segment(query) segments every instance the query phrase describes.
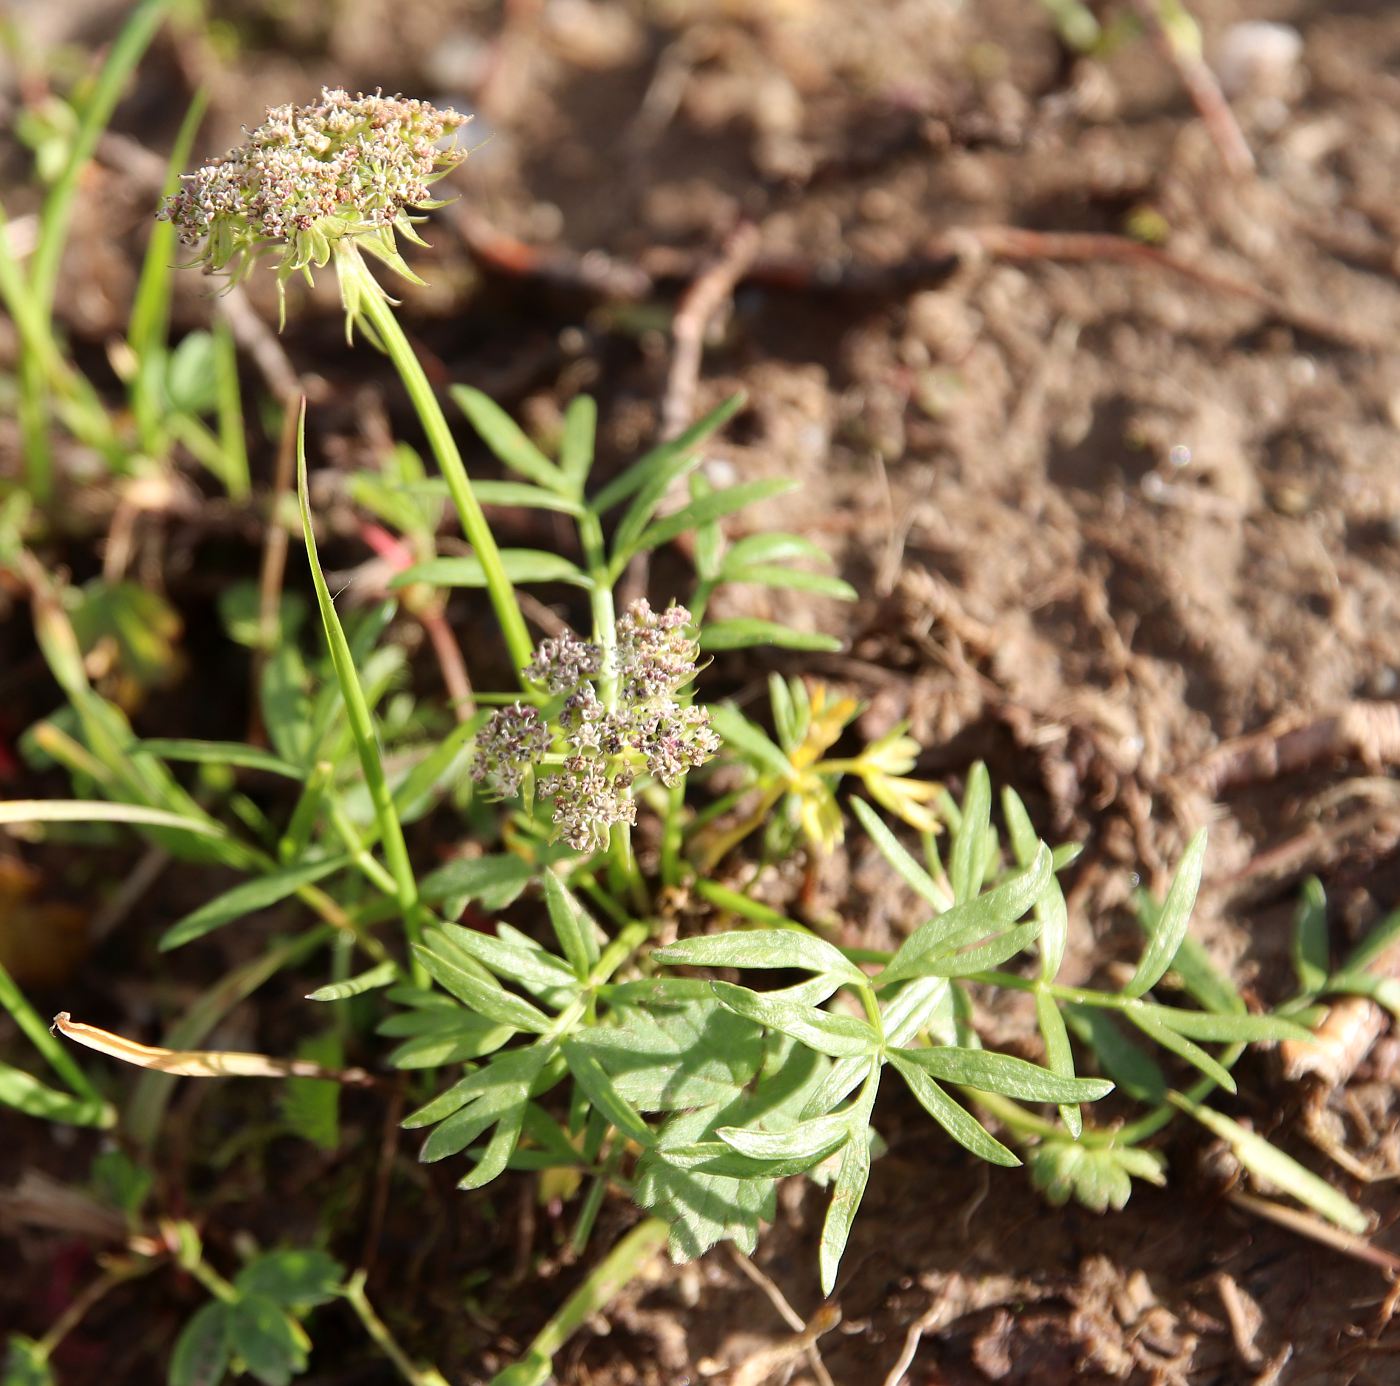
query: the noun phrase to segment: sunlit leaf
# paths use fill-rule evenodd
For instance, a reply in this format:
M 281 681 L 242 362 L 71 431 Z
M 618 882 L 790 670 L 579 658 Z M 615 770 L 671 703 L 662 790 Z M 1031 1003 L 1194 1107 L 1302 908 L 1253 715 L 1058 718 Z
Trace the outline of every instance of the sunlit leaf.
M 1368 1230 L 1367 1216 L 1360 1208 L 1338 1190 L 1259 1134 L 1247 1128 L 1225 1115 L 1176 1093 L 1172 1100 L 1228 1145 L 1242 1165 L 1265 1186 L 1279 1189 L 1347 1231 L 1360 1236 Z
M 1292 943 L 1292 960 L 1300 987 L 1305 993 L 1314 994 L 1320 991 L 1326 983 L 1330 966 L 1330 954 L 1326 915 L 1326 897 L 1321 881 L 1311 876 L 1304 884 L 1301 897 L 1295 913 Z
M 501 549 L 499 555 L 506 575 L 513 584 L 560 582 L 586 588 L 592 585 L 591 579 L 574 563 L 561 555 L 546 551 L 522 549 Z M 474 556 L 438 557 L 416 565 L 394 576 L 389 585 L 393 590 L 419 583 L 444 587 L 483 588 L 487 587 L 487 576 L 479 559 Z
M 458 384 L 450 387 L 449 392 L 494 456 L 505 465 L 545 489 L 568 495 L 572 489 L 569 481 L 523 432 L 510 416 L 487 395 L 474 387 Z
M 156 946 L 162 951 L 169 951 L 207 934 L 233 921 L 267 908 L 288 898 L 304 887 L 325 878 L 349 865 L 349 857 L 340 856 L 317 862 L 301 864 L 246 881 L 207 902 L 172 925 L 160 937 Z
M 854 1016 L 821 1011 L 812 1005 L 786 999 L 771 993 L 758 993 L 726 982 L 713 982 L 712 989 L 723 1004 L 753 1022 L 789 1035 L 818 1052 L 839 1057 L 873 1053 L 879 1048 L 880 1038 L 868 1021 Z
M 1171 964 L 1186 933 L 1202 874 L 1206 845 L 1206 832 L 1201 828 L 1189 843 L 1180 863 L 1148 944 L 1132 978 L 1123 990 L 1123 995 L 1134 998 L 1141 997 L 1158 982 Z
M 1003 1095 L 1017 1100 L 1062 1103 L 1098 1100 L 1112 1090 L 1113 1084 L 1103 1079 L 1061 1077 L 1044 1068 L 1015 1057 L 980 1049 L 940 1046 L 931 1048 L 891 1050 L 891 1061 L 897 1054 L 903 1065 L 917 1067 L 936 1079 Z
M 653 957 L 659 962 L 672 966 L 728 967 L 802 970 L 820 974 L 827 973 L 858 986 L 866 982 L 865 974 L 832 945 L 812 934 L 789 929 L 764 929 L 713 935 L 685 940 L 655 951 Z

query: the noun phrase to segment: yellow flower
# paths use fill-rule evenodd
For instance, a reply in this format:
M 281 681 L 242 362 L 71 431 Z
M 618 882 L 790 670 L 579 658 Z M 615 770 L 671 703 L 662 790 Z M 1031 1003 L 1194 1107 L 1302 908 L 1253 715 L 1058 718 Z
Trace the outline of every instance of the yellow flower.
M 806 773 L 794 785 L 793 792 L 798 801 L 798 815 L 802 831 L 814 849 L 827 856 L 844 840 L 844 823 L 838 803 L 830 785 L 818 774 Z
M 825 684 L 818 681 L 812 684 L 809 691 L 810 713 L 804 738 L 790 756 L 792 763 L 800 769 L 812 765 L 839 739 L 841 734 L 860 710 L 859 700 L 848 696 L 832 699 Z
M 865 749 L 852 763 L 851 769 L 860 776 L 870 796 L 885 809 L 919 831 L 933 833 L 939 830 L 940 824 L 931 807 L 942 789 L 938 783 L 909 777 L 921 749 L 917 741 L 907 735 L 907 724 L 900 724 Z
M 930 807 L 939 795 L 941 786 L 935 782 L 924 781 L 902 776 L 887 775 L 873 770 L 862 771 L 863 782 L 871 797 L 884 808 L 920 832 L 937 833 L 942 825 Z

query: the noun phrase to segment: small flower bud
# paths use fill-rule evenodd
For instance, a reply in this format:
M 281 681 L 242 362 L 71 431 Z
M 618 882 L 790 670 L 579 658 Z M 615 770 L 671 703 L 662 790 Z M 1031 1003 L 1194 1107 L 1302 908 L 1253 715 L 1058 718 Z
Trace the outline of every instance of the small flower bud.
M 501 797 L 512 797 L 520 791 L 526 774 L 549 749 L 551 737 L 545 722 L 534 707 L 518 703 L 494 711 L 477 736 L 476 755 L 472 768 L 473 778 Z
M 661 613 L 654 613 L 646 599 L 640 599 L 618 620 L 616 629 L 619 688 L 624 701 L 639 702 L 674 693 L 695 676 L 698 644 L 690 635 L 691 617 L 687 608 L 674 604 Z
M 543 641 L 537 649 L 534 659 L 524 672 L 531 682 L 543 685 L 551 694 L 568 693 L 577 690 L 585 679 L 597 676 L 601 668 L 602 652 L 599 646 L 580 640 L 571 633 L 567 632 L 561 636 Z
M 634 776 L 624 768 L 610 774 L 602 757 L 581 754 L 567 759 L 561 772 L 551 775 L 541 783 L 541 793 L 554 800 L 553 821 L 565 842 L 577 851 L 598 851 L 607 846 L 611 825 L 620 822 L 632 824 L 636 822 L 636 804 L 630 793 Z

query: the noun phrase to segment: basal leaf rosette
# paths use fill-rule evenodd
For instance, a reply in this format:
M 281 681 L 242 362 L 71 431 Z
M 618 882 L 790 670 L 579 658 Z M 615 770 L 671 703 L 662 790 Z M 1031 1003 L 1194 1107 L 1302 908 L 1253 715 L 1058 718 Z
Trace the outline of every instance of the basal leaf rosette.
M 350 327 L 359 314 L 360 295 L 378 288 L 371 276 L 361 271 L 367 253 L 413 283 L 421 282 L 399 255 L 397 235 L 422 245 L 410 213 L 444 205 L 430 196 L 429 187 L 467 157 L 451 139 L 470 117 L 418 100 L 324 88 L 316 105 L 274 107 L 243 144 L 184 177 L 184 186 L 166 201 L 159 215 L 174 224 L 184 244 L 204 246 L 198 262 L 238 283 L 262 256 L 275 257 L 279 292 L 292 275 L 334 262 Z

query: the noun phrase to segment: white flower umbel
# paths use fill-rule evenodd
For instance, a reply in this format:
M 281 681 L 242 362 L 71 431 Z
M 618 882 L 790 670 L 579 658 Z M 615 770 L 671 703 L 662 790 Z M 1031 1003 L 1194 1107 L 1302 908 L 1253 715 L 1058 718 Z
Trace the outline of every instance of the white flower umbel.
M 200 261 L 211 270 L 241 280 L 261 255 L 275 256 L 279 290 L 291 276 L 334 261 L 347 316 L 347 332 L 360 317 L 363 294 L 384 292 L 362 268 L 366 252 L 409 281 L 422 283 L 398 253 L 397 235 L 422 245 L 409 212 L 444 205 L 430 196 L 429 187 L 467 157 L 447 139 L 467 123 L 470 117 L 417 100 L 324 88 L 316 105 L 274 107 L 244 143 L 184 178 L 185 187 L 167 200 L 159 215 L 173 223 L 185 244 L 204 246 Z

